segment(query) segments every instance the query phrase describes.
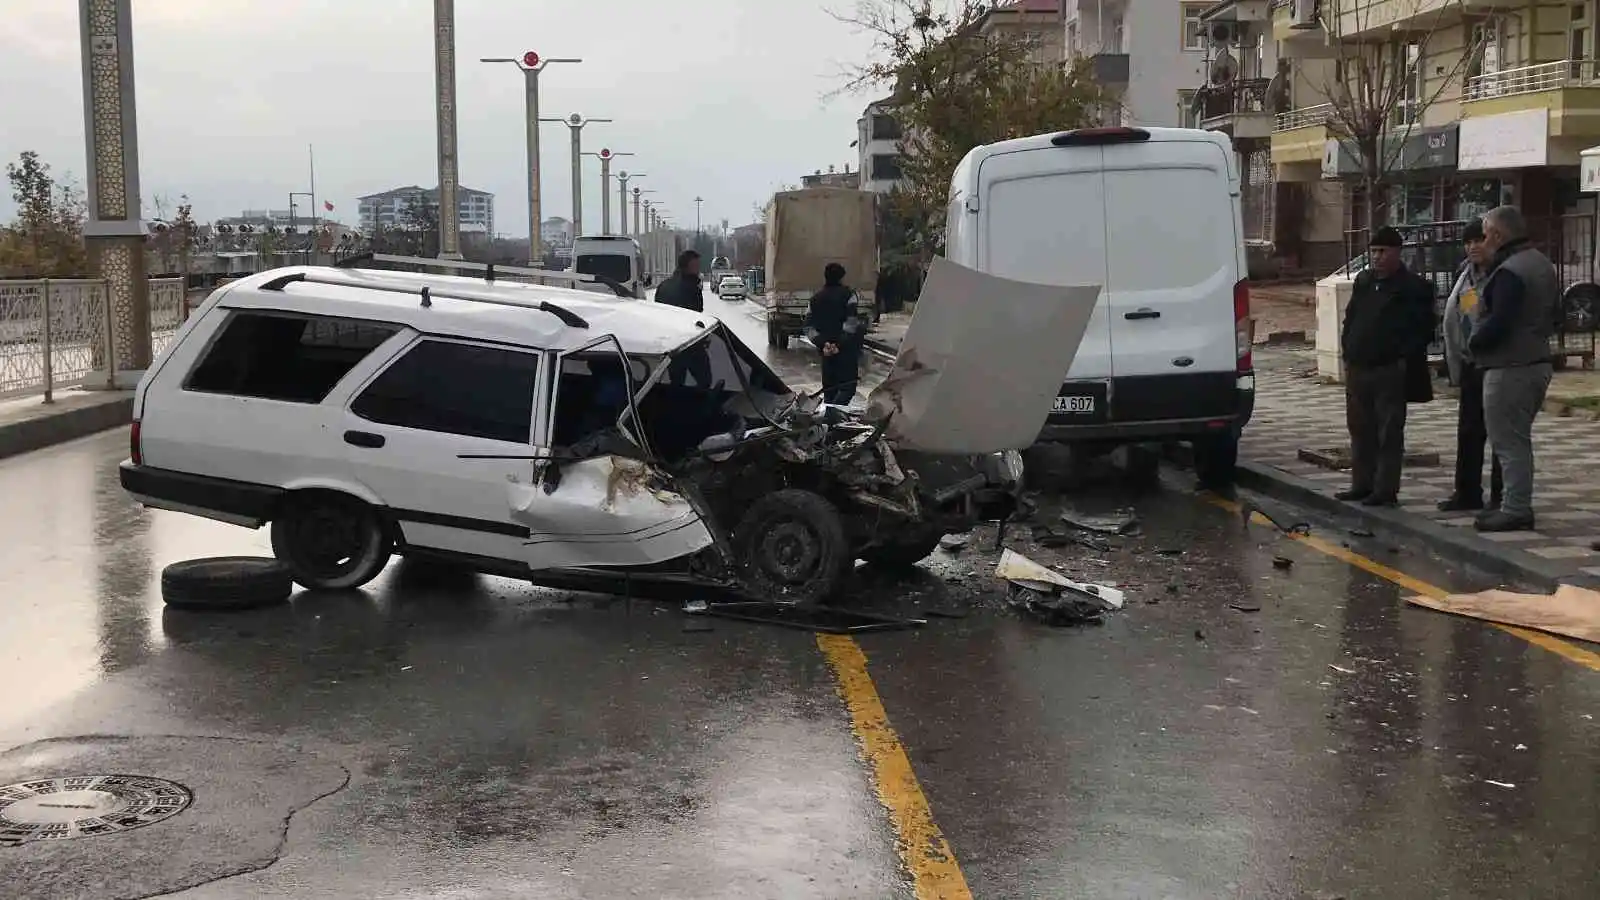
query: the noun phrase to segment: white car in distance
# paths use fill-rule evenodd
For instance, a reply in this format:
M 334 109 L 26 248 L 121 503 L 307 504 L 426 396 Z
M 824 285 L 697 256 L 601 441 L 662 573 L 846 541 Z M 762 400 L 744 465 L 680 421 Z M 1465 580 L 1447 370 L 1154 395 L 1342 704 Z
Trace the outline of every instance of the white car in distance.
M 747 289 L 744 280 L 736 276 L 724 276 L 717 285 L 717 293 L 720 298 L 727 301 L 747 299 Z

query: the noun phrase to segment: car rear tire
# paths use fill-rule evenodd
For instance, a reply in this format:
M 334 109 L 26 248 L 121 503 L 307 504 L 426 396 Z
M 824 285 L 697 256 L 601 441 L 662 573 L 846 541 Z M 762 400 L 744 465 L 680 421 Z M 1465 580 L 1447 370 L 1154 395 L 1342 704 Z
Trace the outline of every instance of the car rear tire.
M 262 557 L 217 557 L 189 560 L 168 565 L 162 572 L 161 589 L 164 602 L 171 608 L 189 610 L 240 610 L 253 609 L 284 602 L 293 590 L 290 569 L 279 560 Z
M 862 552 L 861 559 L 869 565 L 881 569 L 893 571 L 902 571 L 910 569 L 929 556 L 938 548 L 943 534 L 931 529 L 912 530 L 895 541 L 870 548 Z
M 854 559 L 839 510 L 823 496 L 806 490 L 786 489 L 764 496 L 751 505 L 732 534 L 735 554 L 743 571 L 745 586 L 757 599 L 794 603 L 818 603 L 837 593 L 853 569 Z
M 777 323 L 769 323 L 768 328 L 768 340 L 769 346 L 780 350 L 784 350 L 788 349 L 789 341 L 788 337 Z
M 393 542 L 381 517 L 370 505 L 352 497 L 330 492 L 313 492 L 292 497 L 271 524 L 271 541 L 274 555 L 290 568 L 295 582 L 309 589 L 342 590 L 357 588 L 371 581 L 387 566 L 393 551 Z

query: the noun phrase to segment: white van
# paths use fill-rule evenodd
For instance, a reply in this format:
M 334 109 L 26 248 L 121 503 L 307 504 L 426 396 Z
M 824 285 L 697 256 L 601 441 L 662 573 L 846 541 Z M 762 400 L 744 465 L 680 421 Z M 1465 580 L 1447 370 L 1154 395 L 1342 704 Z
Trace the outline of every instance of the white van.
M 576 237 L 572 248 L 573 269 L 576 273 L 600 277 L 621 285 L 633 298 L 642 299 L 644 294 L 642 255 L 638 243 L 631 237 L 614 235 Z
M 1253 411 L 1254 383 L 1237 156 L 1227 136 L 1209 130 L 1122 127 L 1085 129 L 1020 139 L 974 148 L 954 171 L 947 222 L 946 257 L 984 273 L 1027 282 L 1067 285 L 1101 284 L 1103 294 L 1040 438 L 1106 449 L 1121 444 L 1182 439 L 1226 455 L 1230 472 L 1239 432 Z

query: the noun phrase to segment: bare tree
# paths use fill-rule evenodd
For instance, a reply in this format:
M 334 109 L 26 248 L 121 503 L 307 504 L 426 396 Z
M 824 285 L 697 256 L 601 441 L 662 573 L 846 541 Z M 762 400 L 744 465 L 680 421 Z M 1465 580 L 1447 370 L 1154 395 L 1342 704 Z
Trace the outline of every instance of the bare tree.
M 1334 52 L 1333 72 L 1318 86 L 1330 106 L 1326 127 L 1331 139 L 1337 140 L 1357 166 L 1364 195 L 1367 228 L 1374 229 L 1387 217 L 1383 193 L 1404 152 L 1408 137 L 1421 128 L 1425 112 L 1453 87 L 1465 93 L 1465 76 L 1474 61 L 1481 59 L 1484 43 L 1466 16 L 1462 0 L 1448 0 L 1432 10 L 1424 9 L 1429 0 L 1323 0 L 1317 14 Z M 1463 47 L 1446 52 L 1437 51 L 1452 26 L 1463 28 Z M 1402 20 L 1413 23 L 1408 29 L 1393 29 L 1383 23 Z

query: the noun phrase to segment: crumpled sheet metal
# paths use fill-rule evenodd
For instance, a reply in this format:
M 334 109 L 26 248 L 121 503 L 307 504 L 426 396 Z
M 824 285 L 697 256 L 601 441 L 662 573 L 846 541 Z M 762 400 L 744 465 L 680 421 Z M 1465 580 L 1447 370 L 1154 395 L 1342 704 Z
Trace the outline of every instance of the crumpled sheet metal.
M 997 566 L 995 576 L 1008 581 L 1007 600 L 1013 608 L 1045 624 L 1058 625 L 1082 624 L 1099 621 L 1106 612 L 1122 608 L 1125 603 L 1125 593 L 1114 587 L 1076 582 L 1011 550 L 1005 550 Z
M 1066 286 L 1033 284 L 987 275 L 942 258 L 934 259 L 892 372 L 868 397 L 866 417 L 869 422 L 886 423 L 886 435 L 902 449 L 951 454 L 976 455 L 1031 446 L 1039 435 L 1083 338 L 1101 290 L 1100 286 Z

